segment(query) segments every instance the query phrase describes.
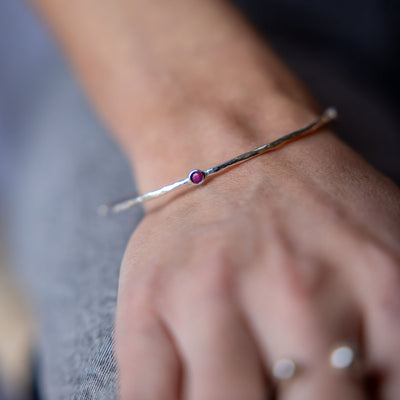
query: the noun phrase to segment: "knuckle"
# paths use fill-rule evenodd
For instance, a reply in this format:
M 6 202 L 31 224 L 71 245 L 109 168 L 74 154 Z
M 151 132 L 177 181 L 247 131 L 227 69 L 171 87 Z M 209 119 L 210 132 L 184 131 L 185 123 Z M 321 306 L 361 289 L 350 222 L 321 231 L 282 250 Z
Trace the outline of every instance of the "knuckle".
M 211 254 L 210 254 L 203 260 L 202 265 L 197 267 L 196 281 L 195 283 L 198 288 L 198 292 L 202 297 L 206 297 L 210 299 L 216 299 L 229 297 L 232 291 L 233 287 L 234 266 L 232 262 L 225 252 L 215 251 Z
M 368 255 L 369 257 L 369 262 L 375 272 L 372 277 L 377 295 L 376 304 L 380 312 L 392 318 L 400 319 L 400 263 L 397 257 L 391 252 L 381 247 L 376 247 L 377 246 L 369 249 Z
M 135 331 L 140 331 L 147 328 L 148 322 L 155 314 L 153 305 L 147 296 L 137 295 L 132 297 L 126 302 L 122 305 L 121 303 L 118 320 L 120 326 L 127 326 L 135 329 Z M 128 338 L 130 334 L 128 331 Z M 122 306 L 124 310 L 121 310 Z
M 392 283 L 396 284 L 400 277 L 400 264 L 399 260 L 391 251 L 381 247 L 382 246 L 370 246 L 367 253 L 368 261 L 370 268 L 372 268 L 375 273 L 373 277 L 377 279 L 379 283 L 389 284 Z
M 400 285 L 398 281 L 395 284 L 392 282 L 382 286 L 378 295 L 377 304 L 378 311 L 381 315 L 386 317 L 392 320 L 400 321 Z
M 116 334 L 116 342 L 118 345 L 120 351 L 124 354 L 124 346 L 129 343 L 132 343 L 132 334 L 137 338 L 144 336 L 144 337 L 150 337 L 154 332 L 158 318 L 154 308 L 149 301 L 142 299 L 141 300 L 124 303 L 123 307 L 120 306 L 117 311 L 116 326 L 115 324 Z
M 139 317 L 142 315 L 148 314 L 151 310 L 156 309 L 156 301 L 159 296 L 158 295 L 161 291 L 161 287 L 160 278 L 154 274 L 149 274 L 149 275 L 138 280 L 131 285 L 124 293 L 124 300 L 125 306 L 130 314 L 133 314 Z
M 314 263 L 303 260 L 291 258 L 287 258 L 285 261 L 281 262 L 278 267 L 280 271 L 279 276 L 280 283 L 287 295 L 287 297 L 301 304 L 307 303 L 313 300 L 324 285 L 323 279 L 324 275 L 324 270 L 321 268 L 317 268 Z

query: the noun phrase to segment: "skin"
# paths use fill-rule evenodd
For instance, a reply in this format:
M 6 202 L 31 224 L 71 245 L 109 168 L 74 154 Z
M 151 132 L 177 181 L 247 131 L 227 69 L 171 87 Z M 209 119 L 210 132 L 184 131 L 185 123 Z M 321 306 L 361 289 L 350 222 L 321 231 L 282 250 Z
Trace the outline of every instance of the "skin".
M 400 398 L 400 220 L 400 192 L 396 186 L 335 137 L 329 129 L 325 129 L 223 173 L 194 190 L 185 189 L 147 204 L 147 214 L 128 242 L 121 270 L 116 325 L 116 349 L 121 375 L 121 396 L 123 400 L 180 400 L 266 399 L 274 393 L 284 400 Z M 303 126 L 314 119 L 319 111 L 305 88 L 228 3 L 216 0 L 127 1 L 87 0 L 72 3 L 65 0 L 35 0 L 40 11 L 52 25 L 97 110 L 132 163 L 141 193 L 183 178 L 192 168 L 207 168 Z M 331 349 L 344 342 L 358 345 L 361 361 L 347 373 L 339 373 L 328 365 Z M 300 369 L 295 378 L 276 387 L 270 373 L 275 360 L 287 357 L 293 359 Z

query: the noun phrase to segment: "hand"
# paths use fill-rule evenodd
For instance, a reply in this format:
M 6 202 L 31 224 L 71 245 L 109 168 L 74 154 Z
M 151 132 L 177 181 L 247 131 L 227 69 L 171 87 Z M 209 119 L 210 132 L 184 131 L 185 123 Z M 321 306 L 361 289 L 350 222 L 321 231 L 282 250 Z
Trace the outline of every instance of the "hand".
M 380 380 L 383 399 L 400 399 L 400 355 L 399 254 L 400 218 L 398 189 L 327 132 L 321 132 L 217 176 L 202 187 L 186 192 L 147 215 L 129 243 L 122 266 L 117 321 L 117 345 L 123 399 L 208 399 L 259 399 L 268 397 L 272 389 L 271 369 L 276 359 L 291 357 L 299 367 L 295 378 L 279 387 L 279 399 L 363 399 L 362 378 L 355 373 L 336 374 L 327 362 L 333 346 L 342 341 L 354 343 L 362 349 L 360 361 L 367 371 L 376 370 L 386 379 Z M 297 118 L 294 125 L 287 107 L 297 108 L 297 116 L 312 108 L 309 94 L 254 30 L 227 1 L 175 0 L 170 2 L 130 0 L 115 1 L 103 0 L 77 2 L 34 0 L 57 32 L 97 111 L 133 162 L 142 193 L 164 185 L 192 168 L 207 167 L 258 145 L 277 117 L 285 121 L 276 130 L 280 135 L 311 121 Z M 213 130 L 215 114 L 229 121 Z M 193 114 L 186 115 L 191 102 Z
M 181 400 L 267 399 L 275 389 L 271 372 L 275 361 L 290 357 L 296 364 L 298 370 L 292 379 L 277 386 L 277 399 L 315 399 L 366 399 L 373 389 L 385 399 L 400 399 L 400 272 L 399 268 L 400 196 L 398 189 L 328 132 L 320 132 L 267 155 L 262 156 L 218 176 L 202 186 L 186 191 L 150 212 L 133 235 L 126 251 L 121 272 L 117 318 L 117 355 L 120 367 L 122 400 Z M 356 366 L 347 372 L 338 372 L 329 364 L 329 357 L 335 346 L 344 342 L 356 346 L 360 350 Z

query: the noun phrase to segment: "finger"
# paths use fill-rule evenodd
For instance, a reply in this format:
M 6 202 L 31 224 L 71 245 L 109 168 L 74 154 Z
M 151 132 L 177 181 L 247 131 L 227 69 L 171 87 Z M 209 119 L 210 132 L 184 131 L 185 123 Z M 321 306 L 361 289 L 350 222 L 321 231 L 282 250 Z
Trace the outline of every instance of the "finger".
M 165 327 L 155 314 L 147 310 L 132 310 L 129 314 L 120 312 L 118 316 L 116 327 L 116 349 L 120 372 L 120 387 L 122 400 L 175 400 L 180 398 L 180 364 L 175 347 Z
M 197 290 L 202 286 L 199 282 L 190 295 L 185 297 L 190 300 L 184 304 L 178 299 L 179 305 L 174 311 L 174 333 L 177 338 L 185 363 L 183 399 L 188 400 L 243 400 L 265 400 L 267 391 L 263 373 L 254 343 L 232 301 L 219 290 Z
M 366 319 L 366 357 L 368 364 L 367 368 L 370 391 L 376 393 L 376 398 L 380 398 L 384 400 L 389 400 L 400 399 L 400 325 L 399 320 L 388 315 L 386 310 L 382 312 L 382 309 L 369 310 Z
M 365 322 L 365 350 L 370 390 L 376 393 L 376 397 L 389 400 L 400 398 L 400 264 L 395 256 L 391 255 L 386 251 L 370 243 L 368 247 L 364 248 L 362 262 L 358 261 L 358 269 L 363 268 L 364 272 L 359 281 L 362 288 L 359 292 L 361 302 L 364 306 Z
M 279 400 L 317 400 L 321 399 L 328 400 L 363 400 L 367 399 L 361 379 L 357 385 L 354 378 L 344 373 L 339 374 L 329 368 L 321 367 L 320 362 L 313 365 L 311 359 L 306 373 L 298 376 L 293 380 L 281 383 L 278 385 Z
M 358 342 L 359 328 L 357 313 L 351 305 L 351 300 L 344 296 L 345 290 L 333 276 L 308 273 L 305 278 L 305 269 L 313 269 L 310 264 L 305 267 L 298 264 L 302 261 L 296 260 L 297 264 L 290 262 L 268 271 L 264 268 L 253 271 L 242 281 L 241 296 L 244 307 L 248 310 L 249 322 L 263 352 L 265 362 L 271 372 L 276 362 L 284 358 L 293 360 L 296 366 L 296 373 L 293 379 L 278 385 L 279 399 L 291 400 L 308 399 L 364 399 L 364 392 L 359 375 L 339 373 L 330 365 L 330 353 L 336 344 L 344 342 Z M 327 271 L 320 265 L 315 265 L 314 271 Z

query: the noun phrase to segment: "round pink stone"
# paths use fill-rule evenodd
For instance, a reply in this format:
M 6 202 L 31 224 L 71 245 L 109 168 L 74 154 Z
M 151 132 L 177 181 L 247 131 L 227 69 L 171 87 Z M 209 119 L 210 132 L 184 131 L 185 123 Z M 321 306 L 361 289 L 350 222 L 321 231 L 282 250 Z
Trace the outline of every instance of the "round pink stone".
M 195 170 L 190 174 L 190 178 L 191 182 L 195 184 L 199 184 L 204 180 L 204 176 L 203 172 L 199 170 Z

